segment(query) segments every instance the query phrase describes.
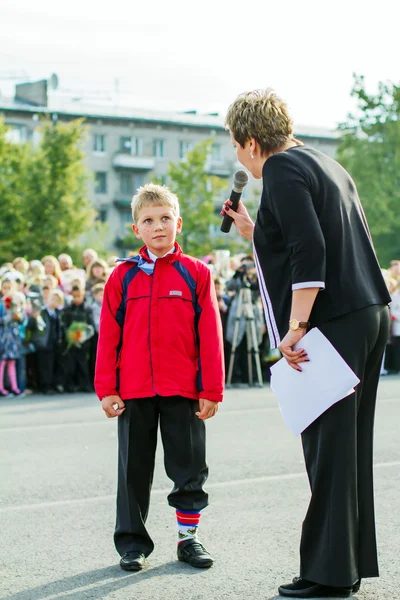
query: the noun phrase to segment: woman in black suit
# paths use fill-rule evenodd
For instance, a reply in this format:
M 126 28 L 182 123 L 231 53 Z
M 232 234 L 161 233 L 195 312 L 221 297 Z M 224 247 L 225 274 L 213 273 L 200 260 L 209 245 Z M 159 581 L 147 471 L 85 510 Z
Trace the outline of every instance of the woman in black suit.
M 302 443 L 312 496 L 302 529 L 300 553 L 300 575 L 292 583 L 280 586 L 279 594 L 290 597 L 349 596 L 358 590 L 361 578 L 378 576 L 373 497 L 372 464 L 373 427 L 379 373 L 389 329 L 388 304 L 390 300 L 373 247 L 366 220 L 354 183 L 348 174 L 337 162 L 320 152 L 305 146 L 293 136 L 293 124 L 284 102 L 271 90 L 261 90 L 240 95 L 229 108 L 226 121 L 238 159 L 256 179 L 263 179 L 263 189 L 256 222 L 252 221 L 242 202 L 236 213 L 229 208 L 229 201 L 225 202 L 222 213 L 233 217 L 238 233 L 252 241 L 271 346 L 278 347 L 292 368 L 301 371 L 301 363 L 308 359 L 304 351 L 293 349 L 310 327 L 318 326 L 361 380 L 354 393 L 332 406 L 302 433 Z

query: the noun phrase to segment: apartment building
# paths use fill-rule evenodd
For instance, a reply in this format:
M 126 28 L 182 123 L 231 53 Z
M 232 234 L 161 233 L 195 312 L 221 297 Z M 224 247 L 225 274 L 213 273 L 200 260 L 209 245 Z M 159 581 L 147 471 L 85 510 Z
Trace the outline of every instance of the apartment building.
M 37 124 L 41 115 L 47 115 L 55 122 L 84 118 L 89 130 L 85 152 L 88 169 L 92 173 L 88 193 L 101 221 L 108 223 L 110 234 L 110 250 L 118 250 L 127 232 L 127 224 L 131 222 L 130 201 L 137 188 L 156 177 L 166 183 L 169 163 L 184 160 L 186 152 L 202 141 L 212 139 L 212 153 L 206 166 L 207 172 L 227 180 L 228 189 L 234 172 L 240 168 L 228 134 L 224 128 L 222 114 L 201 114 L 191 111 L 181 113 L 143 110 L 103 104 L 88 104 L 80 99 L 69 99 L 53 97 L 47 93 L 47 85 L 44 81 L 16 87 L 15 98 L 0 97 L 0 115 L 11 128 L 9 135 L 14 142 L 36 141 L 38 134 Z M 305 143 L 330 155 L 335 156 L 337 144 L 337 133 L 328 130 L 298 126 L 295 135 Z M 260 191 L 260 182 L 251 180 L 245 191 L 245 197 L 254 197 Z M 216 210 L 220 207 L 222 198 L 215 198 Z

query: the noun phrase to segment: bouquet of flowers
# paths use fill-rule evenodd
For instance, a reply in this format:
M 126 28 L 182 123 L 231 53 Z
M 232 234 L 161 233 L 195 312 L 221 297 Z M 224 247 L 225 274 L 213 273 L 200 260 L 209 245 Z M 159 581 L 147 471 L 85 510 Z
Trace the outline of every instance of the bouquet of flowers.
M 22 320 L 22 310 L 21 306 L 19 302 L 16 302 L 14 297 L 16 294 L 12 295 L 9 295 L 3 298 L 4 305 L 7 311 L 13 320 Z
M 67 330 L 67 337 L 68 349 L 73 346 L 77 347 L 81 347 L 83 343 L 90 339 L 94 334 L 94 330 L 93 326 L 86 323 L 82 322 L 73 321 L 69 328 Z

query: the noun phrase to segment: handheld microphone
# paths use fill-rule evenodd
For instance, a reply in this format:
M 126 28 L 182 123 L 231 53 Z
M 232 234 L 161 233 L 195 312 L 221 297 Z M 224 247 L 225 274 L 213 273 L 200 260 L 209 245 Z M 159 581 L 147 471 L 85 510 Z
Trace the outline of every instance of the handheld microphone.
M 231 190 L 230 198 L 229 198 L 232 203 L 233 204 L 229 207 L 236 212 L 241 198 L 242 192 L 244 188 L 247 184 L 249 180 L 248 174 L 244 170 L 240 170 L 234 173 L 232 192 Z M 233 220 L 229 215 L 224 215 L 220 230 L 225 233 L 229 233 Z

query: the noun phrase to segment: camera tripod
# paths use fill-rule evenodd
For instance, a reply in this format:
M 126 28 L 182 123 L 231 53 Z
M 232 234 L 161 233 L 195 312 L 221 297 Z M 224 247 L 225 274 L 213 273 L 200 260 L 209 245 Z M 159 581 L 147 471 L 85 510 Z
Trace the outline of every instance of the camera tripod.
M 239 291 L 239 295 L 234 328 L 229 366 L 227 380 L 227 385 L 231 384 L 233 368 L 235 359 L 235 355 L 237 347 L 237 341 L 239 330 L 239 326 L 242 315 L 244 314 L 246 321 L 247 354 L 248 360 L 248 366 L 249 386 L 253 385 L 253 374 L 252 351 L 254 354 L 257 376 L 259 386 L 262 387 L 263 383 L 261 369 L 259 349 L 257 341 L 257 335 L 255 323 L 254 308 L 252 303 L 251 290 L 249 287 L 242 287 Z

